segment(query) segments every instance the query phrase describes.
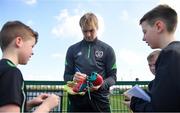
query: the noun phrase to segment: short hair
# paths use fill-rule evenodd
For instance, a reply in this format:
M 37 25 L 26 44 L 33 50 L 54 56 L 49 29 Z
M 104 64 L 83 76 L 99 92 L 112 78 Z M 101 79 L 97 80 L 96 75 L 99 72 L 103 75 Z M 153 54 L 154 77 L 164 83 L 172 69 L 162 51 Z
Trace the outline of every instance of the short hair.
M 157 57 L 158 57 L 161 51 L 160 50 L 156 50 L 152 52 L 148 55 L 147 60 L 148 62 L 151 61 L 152 58 Z
M 177 25 L 177 21 L 178 19 L 176 11 L 167 5 L 163 4 L 165 5 L 159 5 L 148 12 L 140 19 L 140 23 L 141 25 L 143 21 L 146 21 L 149 25 L 153 26 L 156 21 L 159 20 L 163 21 L 165 24 L 167 28 L 167 31 L 170 33 L 174 32 L 176 29 Z
M 81 17 L 81 18 L 79 22 L 79 24 L 81 28 L 85 28 L 91 26 L 95 26 L 98 30 L 98 19 L 95 14 L 91 13 L 87 13 L 85 14 Z
M 19 37 L 17 36 L 24 38 L 22 39 L 27 40 L 30 38 L 27 36 L 31 36 L 35 38 L 35 43 L 37 43 L 38 37 L 38 33 L 32 29 L 30 27 L 19 21 L 9 21 L 5 23 L 0 32 L 0 43 L 1 49 L 3 52 L 5 48 L 6 49 L 11 42 L 17 37 Z

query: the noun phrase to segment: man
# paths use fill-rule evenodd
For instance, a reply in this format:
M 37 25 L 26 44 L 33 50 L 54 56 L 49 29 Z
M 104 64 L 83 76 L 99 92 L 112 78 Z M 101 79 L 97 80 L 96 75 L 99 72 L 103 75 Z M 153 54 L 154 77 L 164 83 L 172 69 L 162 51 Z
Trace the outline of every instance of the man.
M 92 13 L 85 13 L 81 18 L 79 23 L 83 34 L 84 35 L 83 40 L 69 47 L 66 56 L 66 62 L 64 75 L 64 79 L 66 82 L 69 81 L 73 81 L 77 82 L 87 78 L 89 76 L 94 72 L 95 72 L 102 76 L 104 82 L 98 86 L 92 87 L 90 92 L 87 91 L 84 96 L 80 95 L 70 95 L 69 93 L 70 107 L 70 112 L 110 112 L 109 95 L 109 90 L 110 86 L 114 85 L 116 81 L 116 60 L 114 51 L 112 47 L 105 43 L 101 41 L 97 38 L 98 24 L 98 20 L 96 16 Z

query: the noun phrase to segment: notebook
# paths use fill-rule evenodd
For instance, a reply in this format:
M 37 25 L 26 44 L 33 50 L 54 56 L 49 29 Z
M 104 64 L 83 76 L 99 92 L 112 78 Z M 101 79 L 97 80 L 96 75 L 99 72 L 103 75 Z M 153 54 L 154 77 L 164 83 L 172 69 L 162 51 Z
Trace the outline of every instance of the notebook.
M 134 86 L 130 89 L 124 92 L 124 94 L 128 94 L 142 99 L 147 101 L 150 102 L 151 100 L 150 96 L 141 88 L 137 85 Z

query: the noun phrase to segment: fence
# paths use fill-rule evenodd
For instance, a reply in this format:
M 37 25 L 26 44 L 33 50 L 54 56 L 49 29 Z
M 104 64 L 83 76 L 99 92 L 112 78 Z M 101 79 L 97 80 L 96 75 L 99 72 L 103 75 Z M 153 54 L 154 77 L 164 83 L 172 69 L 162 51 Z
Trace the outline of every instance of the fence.
M 62 88 L 65 83 L 62 81 L 25 81 L 25 83 L 27 91 L 27 98 L 28 100 L 31 99 L 36 96 L 42 93 L 54 93 L 60 96 L 61 100 L 58 106 L 51 111 L 52 112 L 58 112 L 67 113 L 68 105 L 68 103 L 67 92 L 64 92 Z M 135 85 L 137 84 L 141 87 L 145 89 L 147 88 L 147 83 L 148 85 L 149 81 L 118 81 L 115 85 L 110 88 L 110 101 L 111 109 L 112 113 L 120 113 L 118 112 L 125 113 L 130 113 L 129 109 L 124 105 L 123 106 L 122 102 L 124 99 L 123 95 L 122 97 L 123 92 Z M 34 110 L 33 108 L 32 111 Z
M 125 91 L 137 84 L 137 86 L 138 84 L 141 88 L 146 89 L 149 82 L 150 81 L 119 81 L 115 84 L 117 85 L 112 86 L 110 89 L 110 101 L 111 109 L 112 113 L 133 113 L 121 102 L 124 100 L 124 96 L 122 95 L 124 92 Z

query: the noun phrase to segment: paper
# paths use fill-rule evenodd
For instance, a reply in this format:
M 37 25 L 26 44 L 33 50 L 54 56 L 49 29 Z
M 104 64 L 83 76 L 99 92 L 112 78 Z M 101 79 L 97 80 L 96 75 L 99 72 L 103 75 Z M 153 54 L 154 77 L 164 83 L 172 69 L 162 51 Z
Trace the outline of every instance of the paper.
M 150 102 L 151 100 L 150 96 L 142 89 L 137 85 L 135 85 L 135 86 L 125 92 L 124 93 L 124 94 L 128 94 L 142 99 L 147 101 Z

